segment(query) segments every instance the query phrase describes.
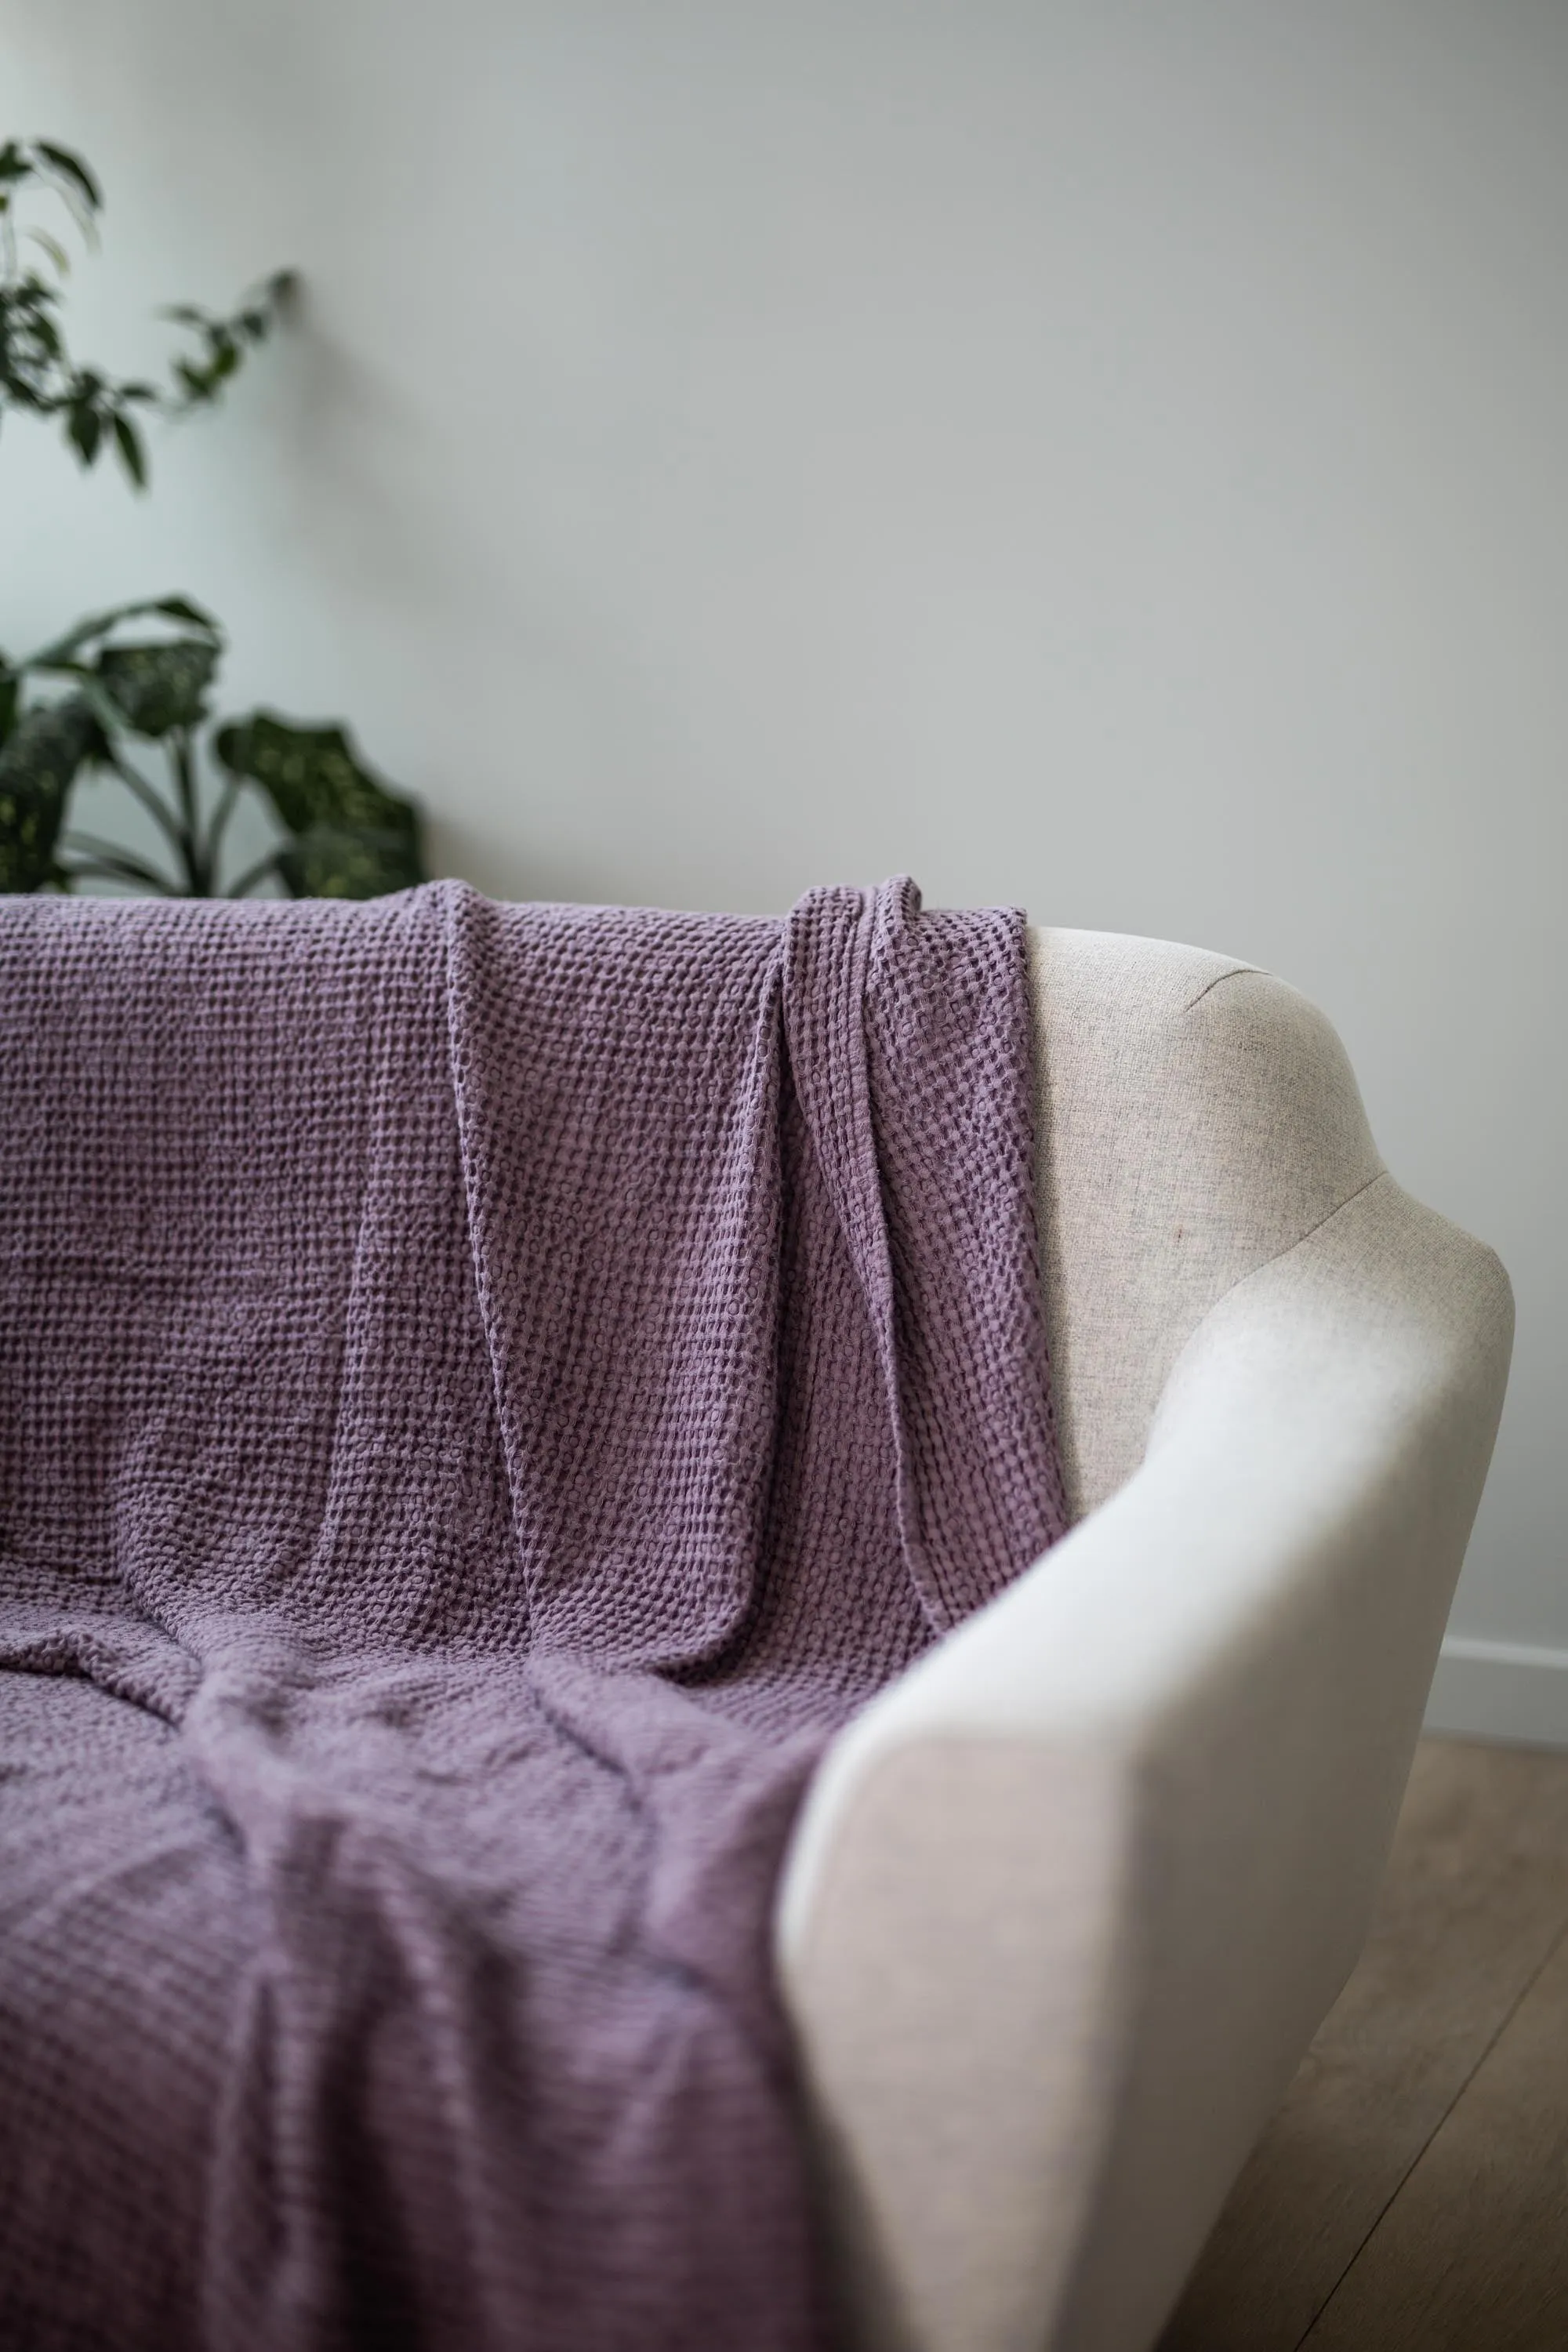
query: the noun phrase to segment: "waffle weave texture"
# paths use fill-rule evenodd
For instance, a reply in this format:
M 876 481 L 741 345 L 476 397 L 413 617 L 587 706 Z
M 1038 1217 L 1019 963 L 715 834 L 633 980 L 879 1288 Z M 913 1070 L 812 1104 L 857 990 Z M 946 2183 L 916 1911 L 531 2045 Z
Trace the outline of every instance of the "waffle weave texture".
M 0 900 L 0 2345 L 23 2352 L 807 2352 L 830 2333 L 769 1946 L 770 1897 L 795 1806 L 822 1746 L 858 1705 L 1062 1532 L 1033 1221 L 1029 1010 L 1019 915 L 928 913 L 907 881 L 811 894 L 784 921 L 492 903 L 449 883 L 357 907 Z

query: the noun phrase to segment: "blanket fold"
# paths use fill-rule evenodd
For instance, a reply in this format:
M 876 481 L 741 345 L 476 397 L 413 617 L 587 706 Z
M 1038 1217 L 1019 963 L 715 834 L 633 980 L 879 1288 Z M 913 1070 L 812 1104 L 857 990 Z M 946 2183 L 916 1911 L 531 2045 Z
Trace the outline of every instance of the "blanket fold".
M 810 894 L 784 921 L 494 904 L 449 883 L 355 907 L 0 900 L 0 2339 L 35 2352 L 339 2352 L 359 2346 L 436 2352 L 809 2352 L 828 2328 L 768 1946 L 770 1894 L 798 1797 L 826 1741 L 866 1697 L 1043 1550 L 1066 1524 L 1050 1417 L 1033 1220 L 1029 1016 L 1020 916 L 929 913 L 903 883 Z

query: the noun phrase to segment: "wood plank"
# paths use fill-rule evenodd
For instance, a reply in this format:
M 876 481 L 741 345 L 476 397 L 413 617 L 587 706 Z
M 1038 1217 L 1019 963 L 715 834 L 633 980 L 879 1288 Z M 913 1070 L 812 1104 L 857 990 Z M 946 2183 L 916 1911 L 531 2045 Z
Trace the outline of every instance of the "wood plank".
M 1365 1953 L 1227 2202 L 1158 2352 L 1295 2352 L 1568 1923 L 1568 1755 L 1430 1739 L 1419 1746 L 1375 1924 Z
M 1564 1937 L 1460 2096 L 1306 2340 L 1309 2352 L 1562 2352 L 1568 2344 L 1568 1939 Z

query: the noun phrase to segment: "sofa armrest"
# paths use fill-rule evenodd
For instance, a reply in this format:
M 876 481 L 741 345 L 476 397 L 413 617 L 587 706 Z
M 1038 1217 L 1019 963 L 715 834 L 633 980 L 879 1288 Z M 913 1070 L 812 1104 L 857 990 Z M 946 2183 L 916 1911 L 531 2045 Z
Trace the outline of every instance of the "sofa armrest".
M 1511 1297 L 1495 1256 L 1378 1176 L 1297 1245 L 1239 1282 L 1203 1319 L 1171 1372 L 1141 1469 L 994 1604 L 941 1643 L 840 1735 L 816 1777 L 786 1864 L 775 1933 L 853 2345 L 909 2352 L 1140 2352 L 1156 2334 L 1239 2166 L 1363 1943 L 1500 1408 L 1511 1337 Z

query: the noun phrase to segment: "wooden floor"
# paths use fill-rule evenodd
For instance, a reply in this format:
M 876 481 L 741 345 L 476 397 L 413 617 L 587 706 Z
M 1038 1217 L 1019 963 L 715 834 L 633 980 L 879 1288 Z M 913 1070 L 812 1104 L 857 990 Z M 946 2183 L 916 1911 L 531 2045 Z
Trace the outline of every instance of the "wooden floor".
M 1158 2352 L 1568 2352 L 1568 1754 L 1432 1740 L 1420 1748 L 1372 1942 L 1223 2212 Z

